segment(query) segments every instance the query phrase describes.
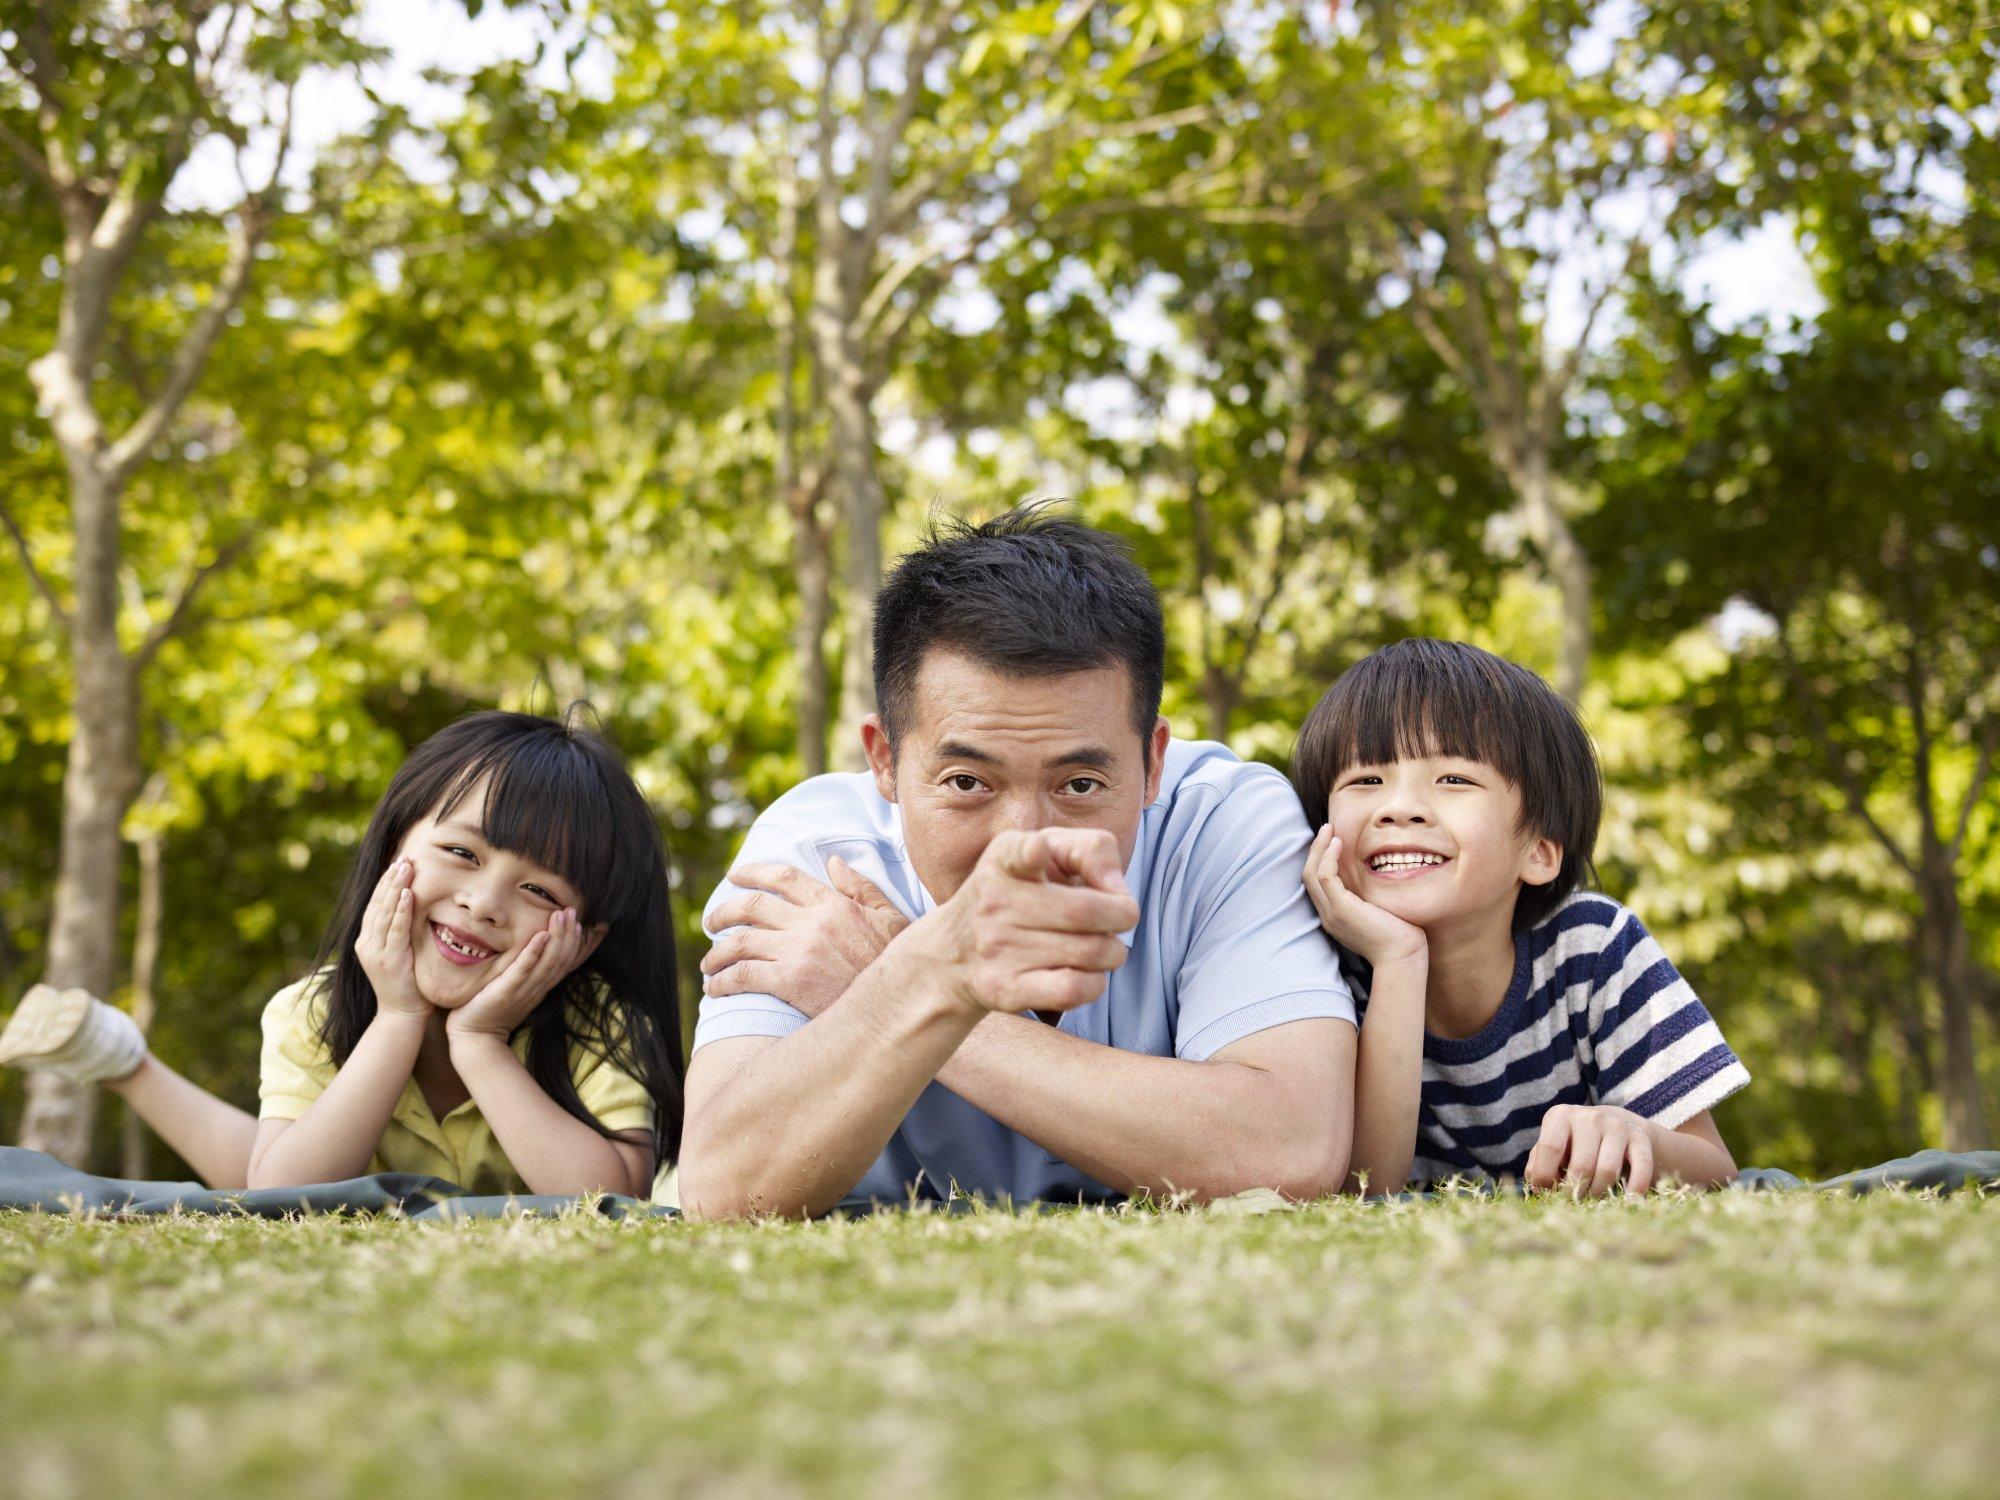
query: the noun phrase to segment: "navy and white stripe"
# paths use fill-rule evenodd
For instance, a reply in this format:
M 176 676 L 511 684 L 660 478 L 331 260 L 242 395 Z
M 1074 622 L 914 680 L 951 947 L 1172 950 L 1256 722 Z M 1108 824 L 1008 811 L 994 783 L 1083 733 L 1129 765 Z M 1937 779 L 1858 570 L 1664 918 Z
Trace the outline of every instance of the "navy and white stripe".
M 1522 1176 L 1546 1111 L 1558 1104 L 1617 1105 L 1672 1129 L 1747 1085 L 1751 1076 L 1723 1038 L 1714 1020 L 1634 913 L 1601 893 L 1571 895 L 1549 917 L 1517 937 L 1515 974 L 1499 1010 L 1476 1036 L 1460 1040 L 1425 1034 L 1417 1145 L 1410 1182 Z M 1364 1010 L 1369 977 L 1366 965 L 1342 954 L 1349 982 Z

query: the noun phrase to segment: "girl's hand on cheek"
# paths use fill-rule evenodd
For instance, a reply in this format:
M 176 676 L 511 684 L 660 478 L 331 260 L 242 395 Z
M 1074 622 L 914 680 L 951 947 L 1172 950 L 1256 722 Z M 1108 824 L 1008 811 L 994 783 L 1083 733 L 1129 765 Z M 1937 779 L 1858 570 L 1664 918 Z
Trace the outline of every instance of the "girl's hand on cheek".
M 1428 962 L 1427 934 L 1420 928 L 1359 897 L 1345 885 L 1338 870 L 1342 845 L 1329 823 L 1321 827 L 1308 854 L 1303 881 L 1324 929 L 1337 941 L 1377 967 L 1398 962 Z
M 445 1023 L 448 1039 L 490 1035 L 506 1042 L 553 988 L 581 963 L 586 951 L 585 936 L 575 910 L 567 908 L 552 915 L 546 929 L 533 935 L 514 955 L 504 968 L 463 1006 L 449 1012 Z
M 418 991 L 415 978 L 412 932 L 414 926 L 413 865 L 400 857 L 383 873 L 364 913 L 354 952 L 375 992 L 378 1013 L 424 1018 L 432 1008 Z

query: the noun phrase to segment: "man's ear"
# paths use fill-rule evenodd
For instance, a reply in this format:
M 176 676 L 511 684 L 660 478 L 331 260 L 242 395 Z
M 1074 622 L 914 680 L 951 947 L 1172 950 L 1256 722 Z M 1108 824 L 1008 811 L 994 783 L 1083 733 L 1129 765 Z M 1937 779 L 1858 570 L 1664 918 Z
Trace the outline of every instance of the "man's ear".
M 875 779 L 878 792 L 887 802 L 897 802 L 895 783 L 895 754 L 881 716 L 876 713 L 866 715 L 860 727 L 863 750 Z
M 1524 883 L 1535 886 L 1545 885 L 1555 880 L 1560 872 L 1564 857 L 1563 846 L 1544 836 L 1537 836 L 1530 841 L 1523 855 L 1520 878 Z
M 1171 739 L 1170 726 L 1164 716 L 1157 716 L 1147 743 L 1147 774 L 1142 807 L 1150 807 L 1157 798 L 1163 777 L 1164 757 Z

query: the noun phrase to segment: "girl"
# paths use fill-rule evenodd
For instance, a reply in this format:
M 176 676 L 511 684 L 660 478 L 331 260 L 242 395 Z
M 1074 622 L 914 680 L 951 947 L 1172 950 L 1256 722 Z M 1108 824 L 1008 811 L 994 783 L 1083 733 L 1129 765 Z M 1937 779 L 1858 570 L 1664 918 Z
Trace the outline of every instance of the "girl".
M 374 811 L 311 975 L 278 993 L 264 1010 L 259 1119 L 215 1098 L 151 1057 L 129 1016 L 81 992 L 35 988 L 0 1037 L 0 1060 L 112 1088 L 213 1186 L 254 1188 L 340 1180 L 376 1170 L 427 1173 L 482 1192 L 647 1194 L 656 1168 L 677 1155 L 681 1122 L 680 1033 L 664 851 L 652 813 L 614 750 L 573 715 L 561 723 L 526 714 L 484 711 L 454 723 L 413 750 Z

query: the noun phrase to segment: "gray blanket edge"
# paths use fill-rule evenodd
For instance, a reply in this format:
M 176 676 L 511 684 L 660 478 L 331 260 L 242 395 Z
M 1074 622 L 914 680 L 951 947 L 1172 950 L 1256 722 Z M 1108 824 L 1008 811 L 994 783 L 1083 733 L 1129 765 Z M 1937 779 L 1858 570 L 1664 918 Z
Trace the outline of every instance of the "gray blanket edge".
M 249 1191 L 217 1191 L 195 1182 L 129 1180 L 86 1174 L 42 1153 L 17 1147 L 0 1147 L 0 1209 L 53 1213 L 140 1216 L 173 1213 L 279 1218 L 305 1214 L 393 1214 L 416 1220 L 441 1221 L 519 1216 L 552 1217 L 581 1207 L 605 1219 L 678 1217 L 678 1210 L 625 1196 L 473 1195 L 443 1179 L 413 1174 L 377 1174 L 335 1183 Z M 1745 1168 L 1732 1186 L 1737 1192 L 1807 1191 L 1856 1196 L 1886 1189 L 1939 1192 L 2000 1189 L 2000 1151 L 1955 1153 L 1929 1150 L 1813 1183 L 1776 1168 Z

